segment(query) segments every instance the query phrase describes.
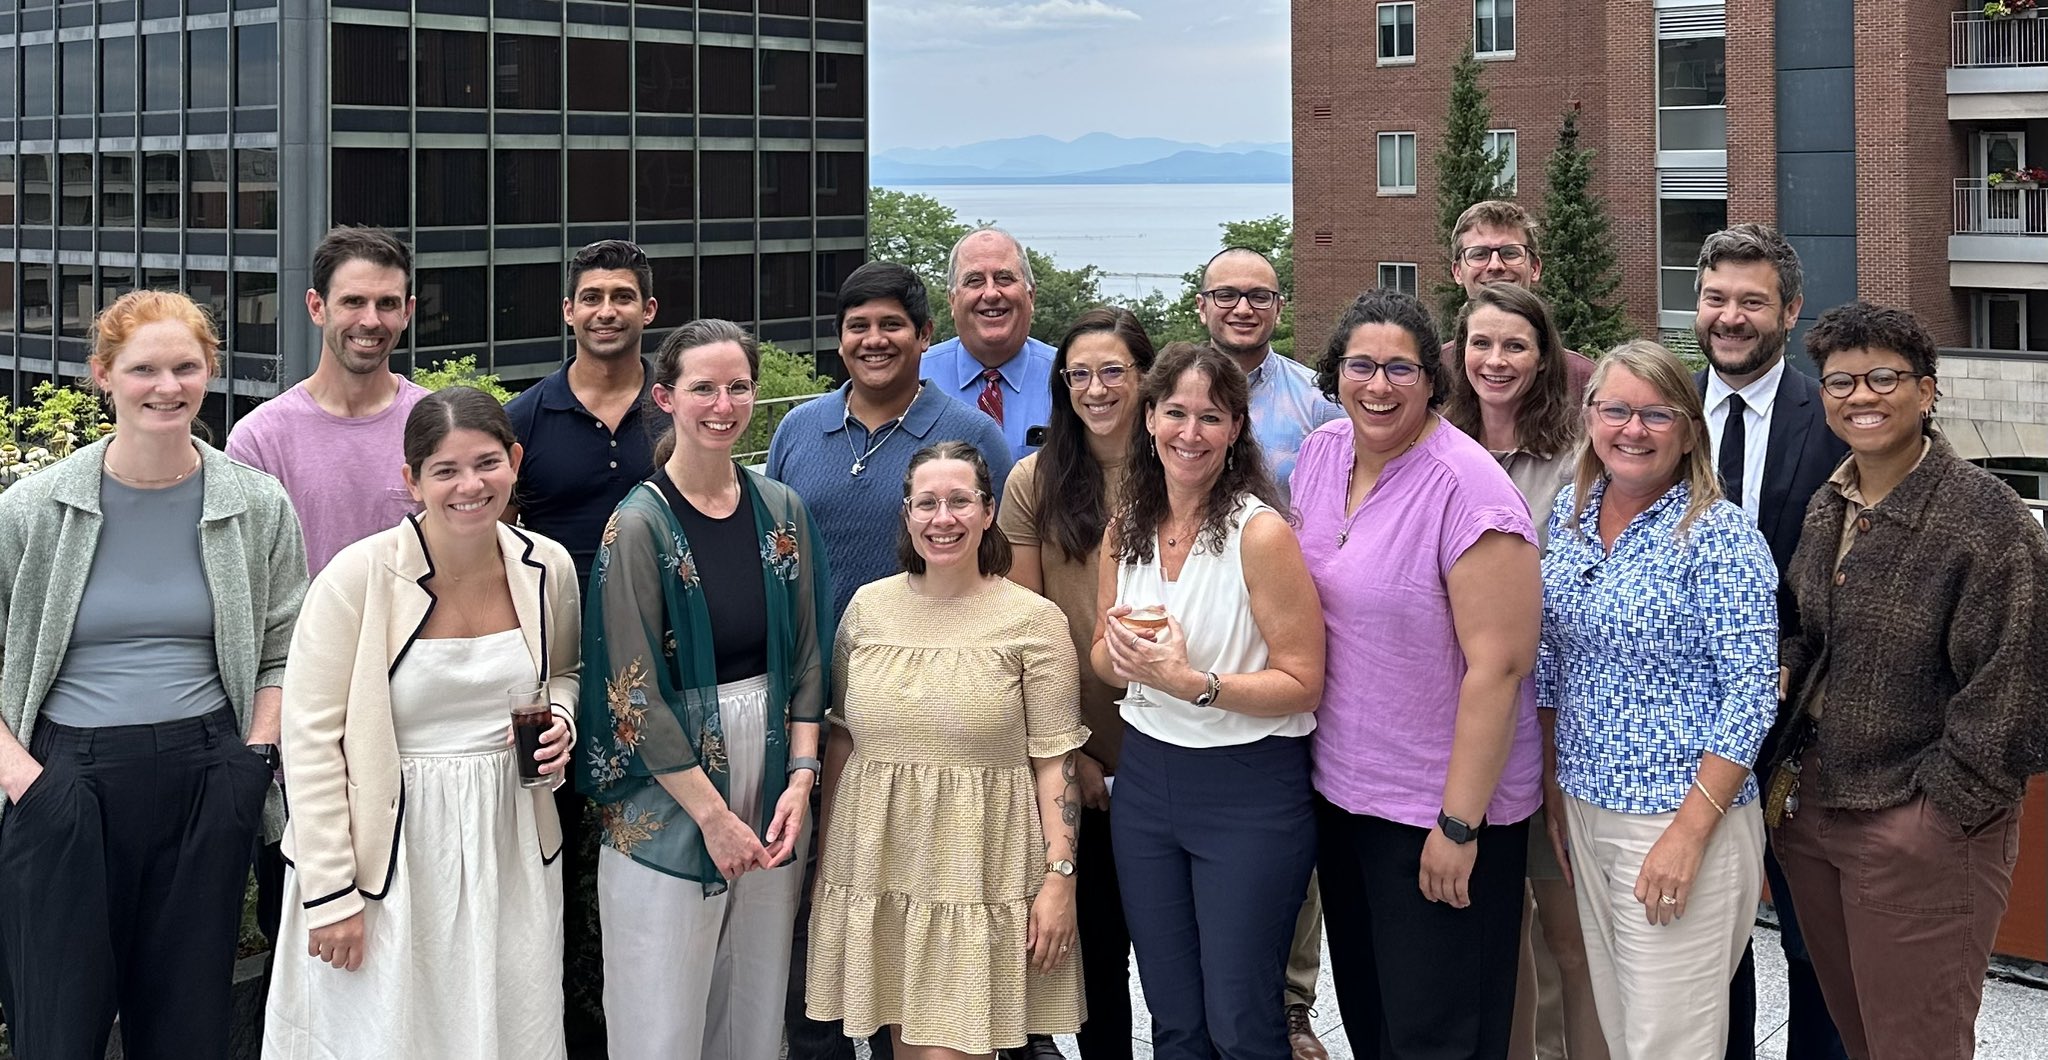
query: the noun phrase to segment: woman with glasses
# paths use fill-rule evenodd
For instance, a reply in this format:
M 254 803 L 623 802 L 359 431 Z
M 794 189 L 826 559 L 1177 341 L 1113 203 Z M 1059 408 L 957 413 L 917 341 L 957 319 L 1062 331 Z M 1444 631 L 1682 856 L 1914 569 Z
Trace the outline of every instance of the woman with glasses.
M 1080 971 L 1075 955 L 1075 878 L 1081 799 L 1074 753 L 1090 736 L 1076 709 L 1077 662 L 1064 617 L 1052 602 L 1005 578 L 1014 557 L 995 520 L 989 465 L 971 444 L 947 440 L 914 454 L 906 475 L 898 556 L 905 572 L 857 590 L 839 625 L 832 668 L 835 735 L 828 745 L 820 861 L 810 929 L 807 1004 L 812 1019 L 843 1020 L 846 1035 L 860 1040 L 887 1026 L 898 1060 L 949 1060 L 1023 1047 L 1028 1035 L 1071 1034 L 1081 1024 Z
M 1824 995 L 1850 1055 L 1861 1060 L 1972 1056 L 1982 987 L 1999 922 L 2006 910 L 2019 842 L 2020 803 L 2030 779 L 2048 768 L 2048 626 L 2038 599 L 2048 584 L 2048 541 L 2011 488 L 1957 455 L 1931 422 L 1937 396 L 1935 346 L 1910 313 L 1857 302 L 1828 310 L 1807 334 L 1829 424 L 1851 453 L 1811 503 L 1787 577 L 1798 604 L 1802 628 L 1780 646 L 1790 692 L 1777 769 L 1770 791 L 1775 838 Z
M 690 322 L 667 337 L 656 356 L 653 399 L 672 427 L 656 446 L 657 471 L 623 500 L 602 534 L 587 610 L 578 784 L 601 808 L 598 892 L 604 954 L 604 1000 L 611 1058 L 744 1060 L 775 1055 L 780 1047 L 793 925 L 802 877 L 810 790 L 817 780 L 832 596 L 822 548 L 804 506 L 792 491 L 733 462 L 731 451 L 752 417 L 760 362 L 757 341 L 734 323 L 710 319 Z
M 1346 1032 L 1360 1053 L 1383 1049 L 1397 1056 L 1505 1057 L 1509 1039 L 1518 961 L 1529 818 L 1539 805 L 1540 737 L 1526 680 L 1535 663 L 1541 595 L 1535 530 L 1517 486 L 1487 450 L 1434 412 L 1452 386 L 1440 367 L 1438 338 L 1426 308 L 1406 294 L 1380 289 L 1362 294 L 1343 314 L 1319 365 L 1319 384 L 1347 414 L 1308 436 L 1292 477 L 1302 549 L 1321 601 L 1329 668 L 1314 741 L 1320 876 L 1326 892 L 1350 897 L 1325 906 L 1334 982 Z
M 1729 1034 L 1727 987 L 1748 942 L 1761 887 L 1763 826 L 1749 769 L 1776 711 L 1777 572 L 1763 536 L 1740 508 L 1722 499 L 1709 448 L 1699 392 L 1682 362 L 1656 343 L 1632 340 L 1605 354 L 1593 376 L 1586 415 L 1589 443 L 1552 511 L 1543 569 L 1543 630 L 1536 691 L 1546 734 L 1546 809 L 1557 856 L 1571 865 L 1600 1022 L 1615 1060 L 1720 1060 Z

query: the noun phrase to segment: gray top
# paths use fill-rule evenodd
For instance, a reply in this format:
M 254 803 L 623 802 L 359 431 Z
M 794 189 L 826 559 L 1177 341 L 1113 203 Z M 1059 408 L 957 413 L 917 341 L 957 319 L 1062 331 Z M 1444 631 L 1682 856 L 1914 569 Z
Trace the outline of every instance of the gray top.
M 132 488 L 107 475 L 101 477 L 100 498 L 104 522 L 62 665 L 42 705 L 44 719 L 75 727 L 147 724 L 202 716 L 229 704 L 215 653 L 213 600 L 202 561 L 199 528 L 204 497 L 203 470 L 177 485 L 154 490 Z

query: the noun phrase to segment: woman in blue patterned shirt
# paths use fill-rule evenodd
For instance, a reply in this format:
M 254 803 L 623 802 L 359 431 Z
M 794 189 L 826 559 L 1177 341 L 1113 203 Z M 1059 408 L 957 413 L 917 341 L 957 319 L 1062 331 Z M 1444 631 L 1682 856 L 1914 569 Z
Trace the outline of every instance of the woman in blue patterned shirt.
M 1655 343 L 1637 340 L 1607 353 L 1589 384 L 1587 432 L 1574 483 L 1561 493 L 1553 510 L 1544 562 L 1544 618 L 1537 693 L 1546 734 L 1546 795 L 1552 839 L 1574 878 L 1601 1025 L 1614 1060 L 1720 1060 L 1728 1033 L 1727 986 L 1744 950 L 1761 886 L 1763 827 L 1750 767 L 1776 711 L 1776 572 L 1765 540 L 1739 507 L 1723 501 L 1711 460 L 1700 396 L 1682 362 Z

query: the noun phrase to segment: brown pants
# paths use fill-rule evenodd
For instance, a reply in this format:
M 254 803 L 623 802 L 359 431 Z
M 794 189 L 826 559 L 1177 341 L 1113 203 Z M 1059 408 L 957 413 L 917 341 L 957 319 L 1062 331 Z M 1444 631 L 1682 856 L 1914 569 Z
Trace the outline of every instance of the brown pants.
M 1853 1060 L 1967 1060 L 1974 1055 L 1976 1022 L 1996 929 L 2006 908 L 2018 849 L 2018 807 L 2009 807 L 1967 832 L 1918 794 L 1905 804 L 1877 811 L 1840 810 L 1809 806 L 1779 828 L 1774 838 L 1826 1002 Z

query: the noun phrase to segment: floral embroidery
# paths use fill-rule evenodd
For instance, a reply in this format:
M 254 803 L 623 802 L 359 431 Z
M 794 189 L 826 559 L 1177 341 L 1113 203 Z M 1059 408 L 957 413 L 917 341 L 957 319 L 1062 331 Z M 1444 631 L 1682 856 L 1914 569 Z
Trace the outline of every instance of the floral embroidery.
M 624 749 L 636 748 L 644 737 L 643 726 L 647 715 L 646 670 L 643 660 L 636 658 L 623 671 L 607 683 L 608 702 L 614 719 L 614 739 Z
M 770 529 L 764 536 L 761 556 L 766 567 L 776 576 L 785 582 L 793 582 L 797 578 L 799 558 L 798 542 L 794 522 L 788 522 Z
M 677 643 L 673 631 L 669 631 L 665 633 L 663 641 L 663 651 L 665 656 L 672 659 L 675 655 L 677 651 Z
M 699 577 L 692 553 L 680 535 L 672 534 L 673 550 L 662 557 L 663 565 L 677 576 L 686 592 L 695 589 L 699 583 Z
M 619 531 L 619 512 L 615 510 L 608 518 L 603 530 L 600 543 L 602 547 L 609 547 L 615 542 Z
M 604 745 L 597 741 L 592 741 L 589 750 L 589 760 L 594 782 L 601 787 L 608 787 L 625 776 L 625 756 L 608 754 Z
M 601 809 L 605 833 L 604 841 L 622 854 L 631 855 L 636 847 L 651 840 L 655 832 L 663 830 L 667 823 L 657 817 L 652 810 L 635 811 L 631 802 L 606 805 Z
M 708 722 L 700 732 L 700 746 L 699 757 L 703 768 L 709 773 L 726 773 L 728 769 L 728 759 L 722 735 L 710 727 Z

